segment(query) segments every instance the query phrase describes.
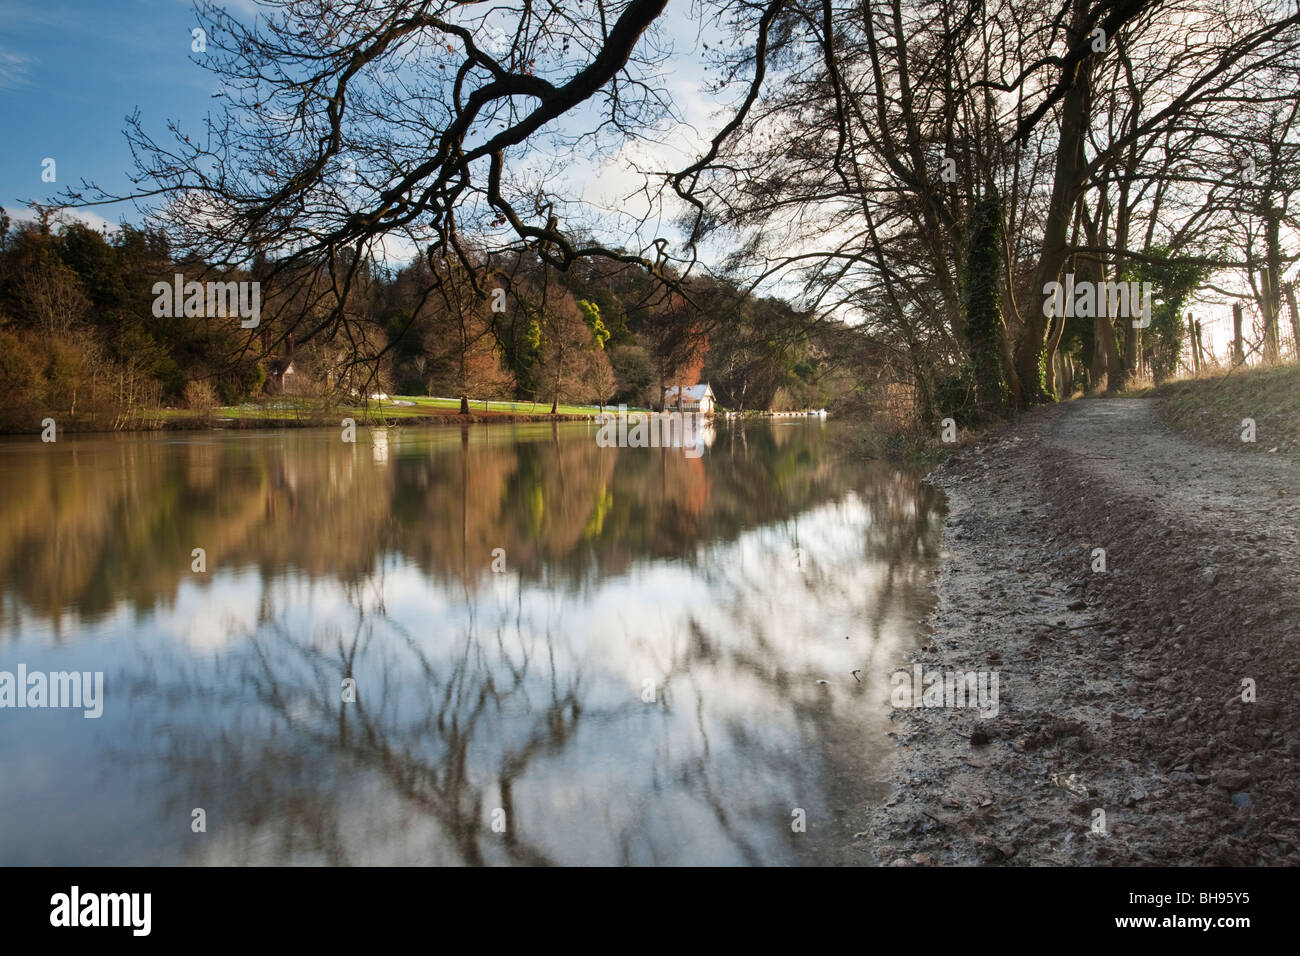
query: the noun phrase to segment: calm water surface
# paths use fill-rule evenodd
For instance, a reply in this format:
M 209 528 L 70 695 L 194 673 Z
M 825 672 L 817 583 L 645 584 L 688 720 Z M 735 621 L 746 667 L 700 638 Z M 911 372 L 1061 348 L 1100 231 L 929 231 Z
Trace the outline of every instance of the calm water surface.
M 721 429 L 701 459 L 670 449 L 601 449 L 588 424 L 359 431 L 353 446 L 333 430 L 96 436 L 0 440 L 0 671 L 104 671 L 104 715 L 86 720 L 80 710 L 0 709 L 0 864 L 769 864 L 867 862 L 865 843 L 851 838 L 886 791 L 889 674 L 914 646 L 937 556 L 941 500 L 916 474 L 855 458 L 835 424 L 794 422 Z M 192 571 L 192 549 L 206 550 L 207 573 Z M 195 807 L 206 811 L 206 833 L 191 832 Z M 356 680 L 356 702 L 342 701 L 345 677 Z

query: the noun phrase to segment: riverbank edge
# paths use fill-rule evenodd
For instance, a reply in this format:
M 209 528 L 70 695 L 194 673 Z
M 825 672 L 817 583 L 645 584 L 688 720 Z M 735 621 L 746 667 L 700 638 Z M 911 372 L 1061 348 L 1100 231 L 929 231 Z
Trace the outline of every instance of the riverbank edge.
M 341 410 L 337 417 L 206 419 L 189 418 L 159 419 L 129 424 L 118 428 L 98 427 L 96 423 L 73 422 L 66 425 L 55 418 L 58 433 L 95 435 L 173 431 L 228 431 L 339 427 L 343 419 L 350 418 L 360 427 L 394 427 L 446 425 L 594 422 L 596 414 L 503 413 L 481 412 L 466 414 L 388 416 L 367 414 L 358 410 Z M 44 428 L 39 424 L 32 427 L 0 429 L 0 436 L 19 436 L 40 434 Z
M 1195 655 L 1209 649 L 1209 672 L 1226 663 L 1255 594 L 1243 591 L 1240 603 L 1219 600 L 1212 586 L 1188 589 L 1186 557 L 1205 554 L 1204 532 L 1180 526 L 1117 483 L 1099 482 L 1056 449 L 1044 455 L 1041 432 L 1068 409 L 1051 405 L 972 435 L 924 479 L 947 492 L 948 503 L 934 609 L 925 621 L 921 648 L 908 663 L 928 671 L 1002 673 L 998 716 L 986 720 L 967 708 L 894 708 L 891 713 L 897 750 L 890 797 L 865 827 L 877 865 L 1275 865 L 1300 863 L 1294 818 L 1258 815 L 1246 788 L 1268 790 L 1274 806 L 1294 807 L 1294 787 L 1279 785 L 1300 753 L 1287 713 L 1273 705 L 1243 708 L 1203 674 Z M 1112 574 L 1089 594 L 1089 546 L 1080 526 L 1100 514 L 1113 515 L 1148 563 L 1141 581 Z M 1256 735 L 1261 747 L 1231 746 Z M 1188 728 L 1207 730 L 1211 749 Z M 1246 583 L 1225 568 L 1239 589 Z
M 355 409 L 340 408 L 337 415 L 232 418 L 219 416 L 202 417 L 191 415 L 144 419 L 115 427 L 102 427 L 94 421 L 65 421 L 53 416 L 59 434 L 86 434 L 141 433 L 165 431 L 223 431 L 337 427 L 348 417 L 361 427 L 388 427 L 487 424 L 599 423 L 602 415 L 617 415 L 617 407 L 609 406 L 602 412 L 580 413 L 534 413 L 475 411 L 468 413 L 382 415 Z M 746 412 L 727 416 L 709 414 L 708 418 L 716 422 L 738 421 L 746 423 L 756 421 L 800 422 L 825 421 L 825 417 L 796 413 L 763 414 Z M 40 434 L 46 427 L 43 423 L 20 427 L 8 426 L 0 427 L 0 437 Z M 629 415 L 661 415 L 665 413 L 636 408 Z

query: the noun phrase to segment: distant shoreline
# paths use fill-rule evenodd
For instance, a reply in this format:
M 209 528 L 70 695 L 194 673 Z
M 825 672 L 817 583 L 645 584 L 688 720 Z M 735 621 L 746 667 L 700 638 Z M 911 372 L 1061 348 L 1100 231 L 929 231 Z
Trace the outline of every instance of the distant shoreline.
M 377 411 L 352 408 L 339 408 L 328 413 L 307 413 L 278 416 L 259 408 L 252 414 L 234 416 L 215 413 L 205 415 L 184 409 L 165 409 L 143 415 L 136 421 L 115 426 L 90 419 L 65 421 L 56 414 L 49 414 L 20 425 L 9 424 L 0 428 L 0 436 L 40 435 L 46 418 L 53 418 L 59 434 L 101 434 L 167 431 L 228 431 L 296 428 L 338 427 L 344 418 L 352 418 L 358 426 L 377 427 L 489 424 L 529 424 L 590 422 L 599 424 L 601 415 L 617 415 L 617 406 L 609 406 L 603 411 L 557 413 L 479 410 L 464 414 L 453 412 L 431 414 L 411 413 L 404 405 Z M 826 420 L 814 414 L 799 412 L 747 412 L 739 415 L 709 414 L 710 420 Z M 630 415 L 664 414 L 646 409 L 632 409 Z
M 116 427 L 106 427 L 97 422 L 71 422 L 66 426 L 55 417 L 59 434 L 101 434 L 173 431 L 230 431 L 338 427 L 343 419 L 352 418 L 358 426 L 369 427 L 538 423 L 557 422 L 566 423 L 594 421 L 596 414 L 572 414 L 481 412 L 410 416 L 397 416 L 340 409 L 338 416 L 233 418 L 220 416 L 198 417 L 176 417 L 149 419 Z M 29 427 L 0 427 L 0 436 L 40 435 L 42 427 L 38 424 Z

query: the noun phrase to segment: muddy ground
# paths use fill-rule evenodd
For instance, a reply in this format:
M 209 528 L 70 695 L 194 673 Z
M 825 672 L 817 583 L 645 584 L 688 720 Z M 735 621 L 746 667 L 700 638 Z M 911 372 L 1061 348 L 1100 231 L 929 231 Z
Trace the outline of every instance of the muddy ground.
M 1255 453 L 1200 444 L 1175 434 L 1161 421 L 1157 400 L 1081 400 L 1034 412 L 959 453 L 929 478 L 951 497 L 930 642 L 915 658 L 927 669 L 999 672 L 998 714 L 985 720 L 972 709 L 895 709 L 893 715 L 899 754 L 894 795 L 865 828 L 880 864 L 1247 865 L 1300 864 L 1300 485 L 1300 465 L 1288 451 L 1267 454 L 1267 435 Z M 1093 571 L 1094 548 L 1105 548 L 1106 571 Z M 1254 681 L 1256 702 L 1242 702 L 1245 679 Z

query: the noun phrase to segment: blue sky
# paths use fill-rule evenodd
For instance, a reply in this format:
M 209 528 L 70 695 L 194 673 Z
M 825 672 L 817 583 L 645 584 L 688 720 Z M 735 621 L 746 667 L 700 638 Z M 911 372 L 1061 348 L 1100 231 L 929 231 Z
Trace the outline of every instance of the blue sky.
M 134 167 L 123 131 L 128 116 L 138 109 L 145 130 L 163 144 L 171 142 L 167 121 L 176 120 L 186 132 L 202 133 L 207 115 L 218 113 L 223 100 L 212 98 L 220 79 L 200 65 L 205 54 L 193 52 L 191 31 L 199 24 L 191 0 L 0 0 L 0 204 L 15 221 L 30 217 L 29 201 L 52 203 L 66 186 L 77 187 L 83 178 L 117 195 L 131 192 Z M 693 3 L 671 3 L 661 26 L 675 53 L 659 78 L 683 121 L 662 133 L 606 154 L 566 158 L 562 164 L 542 152 L 536 156 L 560 194 L 582 201 L 566 208 L 572 215 L 582 215 L 610 241 L 640 249 L 657 236 L 677 234 L 670 218 L 641 192 L 646 180 L 631 165 L 658 170 L 679 168 L 689 163 L 728 116 L 725 102 L 708 94 L 700 46 L 707 40 L 719 43 L 716 28 L 698 23 Z M 65 215 L 98 226 L 142 222 L 143 216 L 130 202 L 68 211 Z M 254 0 L 225 0 L 226 10 L 248 22 L 261 10 Z M 384 254 L 401 263 L 410 258 L 414 248 L 397 236 L 384 246 Z M 42 182 L 44 159 L 55 160 L 56 183 Z M 707 244 L 700 252 L 706 263 L 721 255 Z M 587 120 L 580 112 L 556 125 Z
M 169 118 L 199 129 L 212 101 L 213 77 L 192 61 L 190 30 L 197 24 L 190 0 L 0 0 L 0 193 L 0 202 L 12 216 L 31 200 L 49 200 L 60 189 L 84 177 L 111 189 L 126 190 L 132 164 L 123 132 L 125 117 L 139 107 L 148 130 L 161 134 Z M 97 208 L 96 213 L 115 224 L 124 216 L 132 222 L 138 218 L 130 206 Z M 56 184 L 41 182 L 42 159 L 55 159 Z M 233 13 L 247 7 L 246 1 L 228 4 Z
M 0 167 L 0 203 L 13 218 L 26 218 L 28 201 L 51 201 L 64 186 L 77 185 L 82 177 L 115 192 L 128 192 L 132 162 L 123 131 L 126 117 L 138 108 L 146 131 L 167 142 L 166 122 L 175 119 L 185 128 L 201 131 L 206 114 L 219 108 L 211 93 L 220 86 L 216 77 L 194 62 L 204 55 L 191 52 L 191 31 L 198 23 L 191 0 L 0 0 Z M 661 155 L 651 166 L 667 169 L 690 160 L 717 104 L 702 97 L 703 73 L 693 55 L 699 46 L 690 4 L 676 3 L 665 21 L 680 53 L 665 81 L 690 124 L 671 137 L 686 144 L 637 147 L 636 156 Z M 625 167 L 630 154 L 620 154 L 566 167 L 570 189 L 585 198 L 639 217 L 645 209 L 627 209 L 627 200 L 643 183 Z M 141 217 L 130 203 L 78 211 L 75 216 L 94 223 L 139 222 Z M 247 21 L 257 10 L 255 0 L 226 0 L 226 9 Z M 42 160 L 54 158 L 57 183 L 42 182 Z M 649 228 L 663 228 L 657 220 Z

